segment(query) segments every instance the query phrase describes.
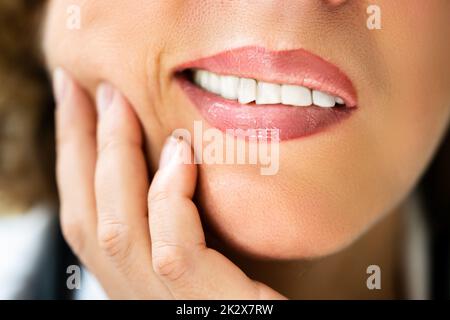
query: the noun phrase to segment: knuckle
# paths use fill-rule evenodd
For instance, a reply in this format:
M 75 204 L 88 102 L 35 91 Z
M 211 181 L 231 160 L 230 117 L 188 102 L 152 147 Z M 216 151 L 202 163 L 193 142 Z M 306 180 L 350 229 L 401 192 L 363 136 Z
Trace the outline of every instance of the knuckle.
M 72 132 L 74 130 L 68 130 L 62 131 L 60 130 L 56 135 L 55 140 L 57 152 L 57 156 L 66 152 L 70 151 L 72 146 L 76 143 L 77 140 Z
M 128 256 L 130 244 L 129 234 L 128 227 L 124 224 L 114 220 L 109 220 L 107 221 L 102 221 L 98 226 L 98 244 L 102 251 L 108 256 L 114 258 L 118 260 L 124 260 Z
M 105 138 L 100 140 L 101 142 L 99 145 L 99 149 L 97 153 L 102 154 L 108 151 L 113 150 L 120 149 L 124 144 L 123 140 L 115 135 L 111 134 L 110 134 L 105 137 Z
M 63 236 L 73 251 L 77 256 L 82 256 L 85 248 L 85 236 L 84 232 L 83 225 L 79 219 L 73 217 L 76 215 L 68 214 L 62 214 L 60 223 L 61 227 L 61 231 Z
M 95 128 L 88 128 L 84 130 L 80 130 L 74 122 L 75 121 L 71 121 L 64 125 L 64 129 L 59 129 L 56 131 L 55 142 L 57 147 L 59 151 L 64 150 L 69 147 L 81 145 L 85 144 L 85 141 L 95 139 L 96 135 Z
M 148 197 L 149 206 L 153 209 L 157 208 L 161 205 L 165 203 L 169 200 L 171 196 L 167 191 L 157 190 L 150 190 Z
M 189 261 L 186 250 L 180 246 L 167 244 L 159 245 L 154 244 L 153 249 L 153 268 L 155 273 L 159 276 L 167 280 L 172 282 L 176 282 L 185 277 L 189 269 Z
M 106 133 L 104 132 L 100 139 L 98 153 L 101 154 L 113 151 L 125 149 L 135 148 L 140 149 L 141 147 L 141 143 L 138 138 L 133 137 L 119 130 L 110 130 Z

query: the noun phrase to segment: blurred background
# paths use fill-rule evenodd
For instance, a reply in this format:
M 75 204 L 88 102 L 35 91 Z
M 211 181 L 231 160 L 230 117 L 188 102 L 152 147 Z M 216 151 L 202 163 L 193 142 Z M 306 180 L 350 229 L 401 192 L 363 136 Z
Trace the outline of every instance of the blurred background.
M 53 111 L 54 105 L 49 81 L 40 52 L 40 22 L 42 18 L 44 1 L 24 0 L 0 0 L 0 299 L 30 299 L 39 298 L 43 299 L 62 298 L 66 295 L 65 284 L 66 273 L 63 269 L 70 259 L 74 260 L 60 234 L 57 217 L 57 200 L 54 174 Z

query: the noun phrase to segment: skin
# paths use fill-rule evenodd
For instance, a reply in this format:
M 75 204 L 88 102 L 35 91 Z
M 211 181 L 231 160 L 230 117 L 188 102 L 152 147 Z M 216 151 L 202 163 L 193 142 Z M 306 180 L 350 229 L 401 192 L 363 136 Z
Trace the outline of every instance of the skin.
M 215 287 L 230 283 L 223 296 L 256 298 L 261 294 L 267 297 L 281 297 L 272 290 L 248 280 L 226 257 L 205 259 L 204 266 L 195 269 L 211 268 L 225 273 L 220 283 L 210 284 L 200 275 L 186 273 L 191 282 L 205 284 L 202 292 L 177 292 L 155 261 L 155 232 L 164 227 L 173 238 L 162 240 L 178 246 L 187 237 L 201 243 L 201 251 L 210 252 L 204 245 L 197 211 L 190 199 L 196 187 L 196 201 L 205 227 L 225 248 L 243 255 L 274 260 L 312 259 L 336 253 L 351 244 L 396 208 L 412 189 L 431 158 L 448 124 L 450 111 L 450 64 L 448 60 L 450 29 L 450 4 L 447 0 L 372 1 L 382 9 L 382 30 L 366 29 L 368 1 L 286 1 L 276 6 L 271 2 L 258 3 L 205 1 L 154 1 L 143 6 L 140 2 L 116 1 L 112 6 L 107 0 L 89 1 L 49 1 L 43 43 L 49 69 L 64 68 L 77 82 L 64 81 L 70 89 L 59 101 L 69 107 L 58 108 L 58 182 L 60 187 L 62 226 L 68 240 L 110 293 L 122 292 L 127 297 L 156 297 L 145 287 L 149 283 L 160 283 L 161 297 L 217 297 Z M 271 50 L 305 48 L 338 65 L 352 80 L 358 93 L 358 110 L 350 119 L 322 133 L 307 138 L 283 142 L 280 146 L 280 170 L 276 176 L 261 176 L 254 166 L 201 165 L 196 168 L 177 165 L 172 174 L 187 179 L 174 179 L 169 186 L 189 191 L 177 195 L 172 208 L 166 208 L 167 225 L 152 226 L 152 202 L 146 200 L 150 181 L 141 178 L 156 171 L 164 141 L 177 128 L 192 129 L 193 121 L 201 117 L 173 79 L 172 69 L 187 61 L 244 45 L 264 46 Z M 93 98 L 102 82 L 111 83 L 121 95 L 122 107 L 120 115 L 109 116 L 111 127 L 103 126 L 113 142 L 102 142 L 102 116 L 97 124 Z M 81 5 L 82 25 L 80 30 L 65 29 L 68 4 Z M 179 252 L 167 254 L 176 267 L 175 274 L 195 260 L 190 254 L 186 259 L 184 248 Z M 96 145 L 107 145 L 97 155 Z M 193 226 L 192 234 L 187 234 L 186 225 Z M 158 173 L 151 183 L 150 192 L 158 179 Z M 166 181 L 158 184 L 170 188 Z M 130 169 L 129 162 L 135 165 L 132 173 Z M 119 285 L 114 279 L 123 279 Z

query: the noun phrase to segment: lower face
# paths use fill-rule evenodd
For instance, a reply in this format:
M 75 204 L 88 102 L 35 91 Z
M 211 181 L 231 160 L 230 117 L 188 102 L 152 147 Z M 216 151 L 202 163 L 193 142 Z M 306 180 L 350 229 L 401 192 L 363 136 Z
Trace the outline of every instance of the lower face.
M 243 253 L 268 258 L 284 259 L 317 257 L 335 252 L 349 244 L 400 203 L 411 190 L 432 156 L 447 126 L 450 110 L 450 46 L 450 4 L 447 0 L 351 1 L 286 1 L 275 6 L 272 2 L 251 3 L 240 1 L 151 1 L 147 2 L 111 1 L 49 0 L 43 43 L 49 67 L 64 66 L 92 95 L 100 81 L 107 80 L 123 92 L 133 105 L 143 127 L 149 153 L 149 165 L 155 170 L 163 142 L 174 130 L 184 128 L 194 136 L 194 121 L 201 121 L 203 129 L 218 128 L 225 142 L 225 129 L 280 129 L 279 166 L 275 175 L 262 175 L 260 167 L 250 164 L 199 164 L 198 202 L 205 222 L 222 240 Z M 366 21 L 372 17 L 367 9 L 372 3 L 380 9 L 381 29 L 368 29 Z M 70 28 L 70 21 L 78 15 L 71 5 L 80 6 L 81 28 Z M 217 88 L 202 79 L 206 74 L 225 83 Z M 255 84 L 255 96 L 248 90 L 238 91 L 243 78 L 251 89 Z M 310 94 L 311 100 L 300 95 L 300 90 Z M 279 85 L 263 87 L 264 83 Z

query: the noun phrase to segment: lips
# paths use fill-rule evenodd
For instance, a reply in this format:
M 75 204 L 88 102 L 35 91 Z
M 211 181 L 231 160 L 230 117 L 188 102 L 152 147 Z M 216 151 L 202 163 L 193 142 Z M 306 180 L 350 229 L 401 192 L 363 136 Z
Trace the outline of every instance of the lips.
M 280 140 L 296 139 L 318 133 L 342 121 L 352 115 L 357 108 L 356 92 L 351 81 L 338 67 L 303 49 L 283 51 L 271 51 L 258 47 L 243 47 L 186 63 L 176 68 L 175 73 L 177 82 L 206 120 L 213 126 L 223 131 L 230 129 L 255 130 L 279 130 Z M 199 85 L 199 71 L 215 76 L 216 81 L 222 80 L 222 86 L 218 85 L 216 90 L 206 90 L 212 87 Z M 233 95 L 232 85 L 238 86 L 245 83 L 245 100 Z M 253 83 L 256 91 L 252 101 L 248 83 Z M 310 106 L 305 102 L 304 92 L 311 92 Z M 298 101 L 293 94 L 300 92 L 304 95 Z M 239 103 L 244 101 L 249 103 Z

